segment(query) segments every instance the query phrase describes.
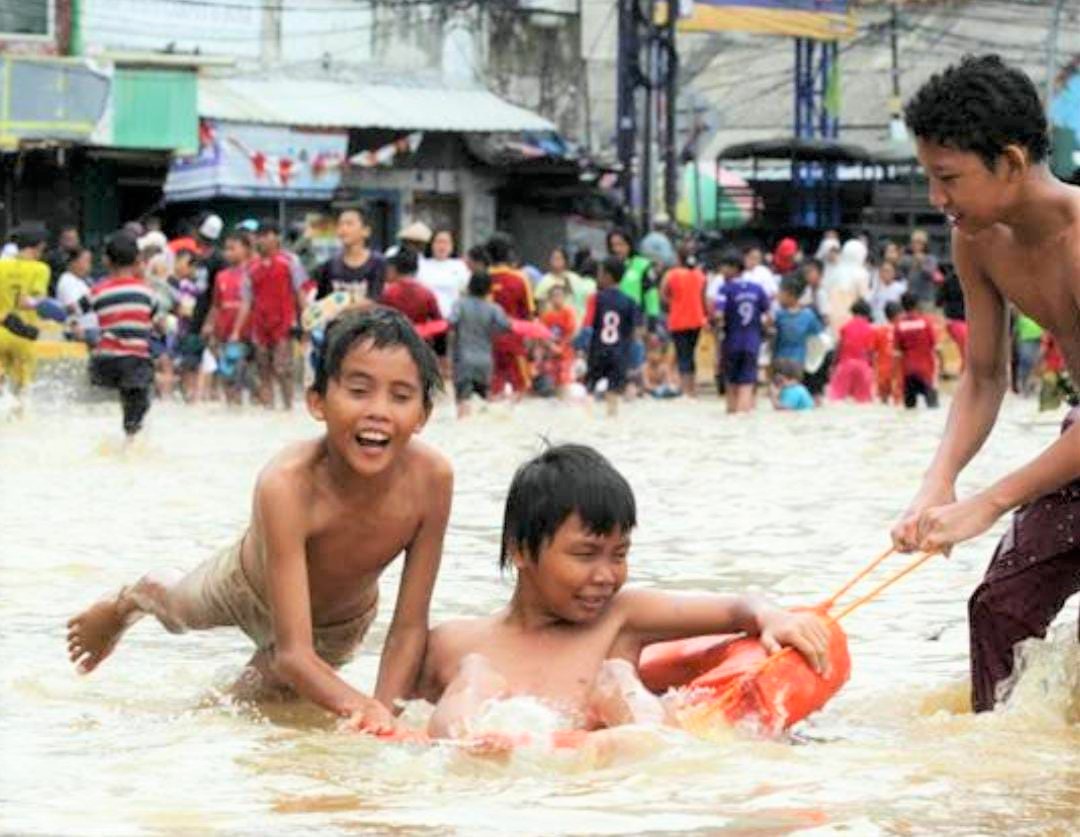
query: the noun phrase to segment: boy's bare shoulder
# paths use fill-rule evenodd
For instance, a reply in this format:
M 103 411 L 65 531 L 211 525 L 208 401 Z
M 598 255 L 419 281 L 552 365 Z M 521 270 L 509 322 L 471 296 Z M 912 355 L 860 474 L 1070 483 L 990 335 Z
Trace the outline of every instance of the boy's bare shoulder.
M 324 446 L 321 440 L 309 440 L 289 445 L 274 456 L 263 468 L 258 475 L 255 489 L 256 495 L 288 496 L 299 494 L 309 495 L 313 485 L 316 466 L 324 454 Z
M 436 486 L 450 488 L 453 482 L 453 470 L 452 465 L 446 456 L 434 447 L 414 437 L 409 442 L 405 450 L 405 454 L 408 472 L 421 476 L 425 481 L 432 480 Z

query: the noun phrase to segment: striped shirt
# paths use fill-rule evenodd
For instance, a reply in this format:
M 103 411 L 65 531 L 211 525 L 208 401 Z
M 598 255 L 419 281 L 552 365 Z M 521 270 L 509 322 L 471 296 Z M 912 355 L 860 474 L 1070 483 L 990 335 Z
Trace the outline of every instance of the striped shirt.
M 97 315 L 101 332 L 100 339 L 94 351 L 97 356 L 125 356 L 149 358 L 149 341 L 153 319 L 158 313 L 157 298 L 153 291 L 139 276 L 120 276 L 107 278 L 93 287 L 90 292 L 90 306 Z

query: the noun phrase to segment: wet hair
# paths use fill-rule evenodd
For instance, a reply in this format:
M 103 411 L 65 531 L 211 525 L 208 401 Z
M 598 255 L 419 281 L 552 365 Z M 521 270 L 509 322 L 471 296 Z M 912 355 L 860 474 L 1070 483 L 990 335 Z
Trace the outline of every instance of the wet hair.
M 134 266 L 138 260 L 139 253 L 136 238 L 123 230 L 111 235 L 106 242 L 105 249 L 105 254 L 111 266 L 115 268 Z
M 919 300 L 912 292 L 905 292 L 901 297 L 900 302 L 902 309 L 906 312 L 915 311 L 919 306 Z
M 999 55 L 990 54 L 981 56 L 967 55 L 960 62 L 933 76 L 919 89 L 904 108 L 905 123 L 917 137 L 954 149 L 977 154 L 991 170 L 1007 146 L 1014 144 L 1026 148 L 1033 163 L 1042 162 L 1048 154 L 1049 146 L 1047 121 L 1039 95 L 1031 79 L 1020 70 L 1006 65 Z
M 489 252 L 485 246 L 481 245 L 473 245 L 467 252 L 467 256 L 473 263 L 482 264 L 486 266 L 491 264 Z
M 614 284 L 618 284 L 622 279 L 625 269 L 625 264 L 623 260 L 613 256 L 605 257 L 599 264 L 605 274 L 612 280 Z
M 862 299 L 857 299 L 851 306 L 850 311 L 853 316 L 860 316 L 869 319 L 872 317 L 872 311 L 868 303 Z
M 472 274 L 468 282 L 467 291 L 470 296 L 482 298 L 486 297 L 491 291 L 492 283 L 490 276 L 486 271 L 480 270 Z
M 782 358 L 776 360 L 773 367 L 775 375 L 789 379 L 801 381 L 803 377 L 803 368 L 798 362 L 790 358 Z
M 360 311 L 345 311 L 330 323 L 315 359 L 315 376 L 310 389 L 325 397 L 331 379 L 338 380 L 344 359 L 354 347 L 366 343 L 377 349 L 403 347 L 408 351 L 416 367 L 421 387 L 423 403 L 426 412 L 431 410 L 434 393 L 443 389 L 443 383 L 436 356 L 428 345 L 418 334 L 408 319 L 396 310 L 380 306 Z
M 393 257 L 391 262 L 396 271 L 399 276 L 412 276 L 416 274 L 419 264 L 419 258 L 417 253 L 410 248 L 402 247 L 398 251 Z
M 275 219 L 269 218 L 264 218 L 259 221 L 258 229 L 256 234 L 261 236 L 268 234 L 272 234 L 280 236 L 281 232 L 281 228 L 279 224 Z
M 514 243 L 512 238 L 509 234 L 502 232 L 497 232 L 491 237 L 486 246 L 489 264 L 502 264 L 511 262 L 514 252 Z
M 888 301 L 884 307 L 884 313 L 886 320 L 891 320 L 900 314 L 902 310 L 900 304 L 894 301 Z
M 570 516 L 576 513 L 589 533 L 604 535 L 617 531 L 628 534 L 636 525 L 636 502 L 630 485 L 605 457 L 591 447 L 577 444 L 564 444 L 550 447 L 518 468 L 513 478 L 506 500 L 499 566 L 505 570 L 511 563 L 511 553 L 520 549 L 530 560 L 538 561 L 542 547 L 553 539 L 557 531 Z

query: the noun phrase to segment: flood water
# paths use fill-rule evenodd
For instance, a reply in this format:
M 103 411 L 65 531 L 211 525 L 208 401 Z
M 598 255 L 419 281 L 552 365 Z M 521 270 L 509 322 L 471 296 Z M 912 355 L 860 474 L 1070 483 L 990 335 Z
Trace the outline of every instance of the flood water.
M 1052 636 L 1025 649 L 1026 668 L 1009 706 L 979 717 L 967 713 L 967 596 L 978 581 L 1001 528 L 930 563 L 848 619 L 853 678 L 826 710 L 799 727 L 791 740 L 764 742 L 721 729 L 703 740 L 684 733 L 642 733 L 640 752 L 613 758 L 606 753 L 523 750 L 499 764 L 447 748 L 410 748 L 337 733 L 318 711 L 297 707 L 261 712 L 216 698 L 250 654 L 250 641 L 232 629 L 172 636 L 151 620 L 139 621 L 94 675 L 78 677 L 66 660 L 64 621 L 93 600 L 157 566 L 191 567 L 237 535 L 246 522 L 255 474 L 275 449 L 319 430 L 307 416 L 155 404 L 145 435 L 132 450 L 122 451 L 117 404 L 46 404 L 0 430 L 0 831 L 41 834 L 604 834 L 951 833 L 1076 834 L 1080 805 L 1080 654 L 1075 637 L 1076 601 L 1069 602 Z M 813 414 L 728 417 L 714 398 L 698 402 L 638 403 L 611 420 L 580 406 L 530 403 L 457 422 L 443 403 L 423 435 L 451 458 L 457 471 L 454 505 L 432 620 L 489 612 L 505 603 L 512 584 L 496 571 L 502 505 L 513 469 L 547 438 L 592 443 L 625 472 L 638 496 L 640 526 L 631 555 L 631 582 L 673 589 L 760 590 L 789 605 L 819 600 L 886 546 L 888 525 L 912 494 L 943 426 L 945 411 L 907 414 L 882 407 L 831 407 Z M 1049 443 L 1058 430 L 1029 403 L 1010 401 L 985 451 L 964 476 L 962 488 L 983 485 Z M 360 658 L 343 670 L 346 679 L 370 690 L 396 587 L 397 565 L 383 579 L 382 612 Z

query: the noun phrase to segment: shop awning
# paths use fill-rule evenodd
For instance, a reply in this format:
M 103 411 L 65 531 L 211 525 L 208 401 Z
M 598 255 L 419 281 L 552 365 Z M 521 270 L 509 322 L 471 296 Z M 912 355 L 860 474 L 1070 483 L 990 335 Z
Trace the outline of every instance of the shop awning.
M 83 60 L 28 56 L 3 56 L 0 62 L 0 149 L 17 147 L 21 140 L 87 141 L 95 131 L 108 103 L 111 81 L 107 74 L 96 70 Z
M 505 101 L 486 89 L 441 87 L 417 84 L 407 85 L 369 84 L 318 80 L 229 78 L 206 78 L 199 79 L 198 106 L 200 117 L 235 122 L 315 128 L 382 128 L 406 131 L 490 132 L 497 131 L 553 131 L 556 127 L 542 116 Z

